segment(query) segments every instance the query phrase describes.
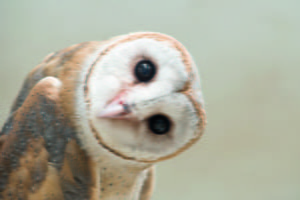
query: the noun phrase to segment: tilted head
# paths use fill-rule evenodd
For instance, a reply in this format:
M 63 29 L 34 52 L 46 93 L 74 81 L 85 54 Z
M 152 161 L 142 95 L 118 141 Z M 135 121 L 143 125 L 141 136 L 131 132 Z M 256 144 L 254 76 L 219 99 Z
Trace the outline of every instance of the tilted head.
M 140 32 L 114 38 L 105 43 L 96 53 L 87 59 L 85 72 L 82 76 L 83 87 L 79 88 L 78 94 L 83 97 L 78 103 L 77 111 L 82 118 L 87 118 L 83 129 L 88 131 L 91 137 L 97 138 L 98 146 L 102 146 L 114 154 L 124 159 L 150 163 L 155 162 L 169 158 L 184 150 L 200 138 L 205 125 L 205 114 L 203 108 L 203 102 L 197 70 L 192 58 L 183 45 L 173 38 L 159 33 Z M 89 146 L 94 146 L 95 142 L 91 142 Z M 87 111 L 82 113 L 83 108 Z

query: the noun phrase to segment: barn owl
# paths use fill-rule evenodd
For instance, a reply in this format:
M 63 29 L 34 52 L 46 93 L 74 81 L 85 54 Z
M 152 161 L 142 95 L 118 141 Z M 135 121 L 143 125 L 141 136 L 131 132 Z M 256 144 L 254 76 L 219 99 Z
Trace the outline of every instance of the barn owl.
M 154 168 L 156 163 L 173 157 L 184 151 L 198 140 L 202 135 L 206 121 L 202 95 L 197 69 L 191 56 L 182 44 L 172 37 L 161 33 L 145 32 L 138 32 L 119 36 L 100 42 L 94 41 L 77 44 L 48 55 L 27 77 L 13 105 L 9 116 L 0 133 L 0 199 L 7 200 L 13 199 L 36 200 L 150 200 L 154 185 Z

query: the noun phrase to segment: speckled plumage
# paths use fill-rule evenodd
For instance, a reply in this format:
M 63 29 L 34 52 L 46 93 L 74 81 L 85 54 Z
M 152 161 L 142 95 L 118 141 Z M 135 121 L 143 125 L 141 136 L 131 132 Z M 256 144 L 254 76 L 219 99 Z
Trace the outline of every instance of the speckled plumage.
M 120 36 L 101 42 L 86 42 L 72 46 L 51 54 L 28 75 L 21 90 L 12 107 L 10 115 L 0 134 L 0 200 L 16 199 L 33 200 L 37 199 L 78 200 L 88 199 L 95 200 L 113 200 L 117 199 L 138 200 L 147 200 L 151 198 L 154 182 L 154 163 L 173 157 L 186 149 L 199 139 L 203 132 L 205 124 L 205 114 L 203 108 L 203 102 L 196 68 L 190 55 L 180 43 L 171 37 L 158 33 L 144 32 Z M 112 121 L 99 120 L 92 116 L 112 97 L 125 89 L 129 100 L 135 104 L 133 112 L 139 119 L 135 121 L 118 120 Z M 141 58 L 153 59 L 159 65 L 164 65 L 158 77 L 152 83 L 142 85 L 131 79 L 130 70 L 132 63 Z M 153 112 L 164 112 L 173 117 L 175 125 L 170 135 L 158 137 L 142 131 L 145 118 Z M 100 82 L 107 77 L 108 82 Z M 157 94 L 155 87 L 161 89 Z M 122 135 L 117 134 L 123 131 Z

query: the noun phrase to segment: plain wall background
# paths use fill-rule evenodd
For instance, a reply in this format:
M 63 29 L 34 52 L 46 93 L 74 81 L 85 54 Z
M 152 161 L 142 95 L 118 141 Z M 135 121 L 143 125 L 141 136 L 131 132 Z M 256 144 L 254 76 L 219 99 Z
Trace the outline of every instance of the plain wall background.
M 7 116 L 8 110 L 22 83 L 26 74 L 49 53 L 79 42 L 93 40 L 102 40 L 121 34 L 137 31 L 156 31 L 172 35 L 184 44 L 194 57 L 200 70 L 208 118 L 207 130 L 201 141 L 186 152 L 173 159 L 159 164 L 157 170 L 157 183 L 153 200 L 181 200 L 185 199 L 226 200 L 300 200 L 300 134 L 299 127 L 300 105 L 300 83 L 299 79 L 300 49 L 300 0 L 294 0 L 130 0 L 112 0 L 108 1 L 96 0 L 46 0 L 8 1 L 0 0 L 0 124 L 2 125 Z

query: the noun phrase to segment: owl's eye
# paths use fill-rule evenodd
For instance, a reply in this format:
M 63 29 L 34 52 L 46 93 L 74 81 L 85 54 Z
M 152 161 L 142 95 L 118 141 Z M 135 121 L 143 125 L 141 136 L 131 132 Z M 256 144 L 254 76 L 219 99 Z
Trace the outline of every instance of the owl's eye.
M 166 116 L 160 115 L 154 115 L 148 119 L 148 124 L 149 128 L 154 134 L 161 135 L 168 133 L 170 129 L 171 124 L 169 120 Z
M 143 60 L 143 61 L 138 62 L 135 68 L 135 75 L 137 79 L 141 82 L 147 82 L 151 80 L 154 76 L 156 72 L 156 70 L 155 65 L 151 62 L 147 60 Z

